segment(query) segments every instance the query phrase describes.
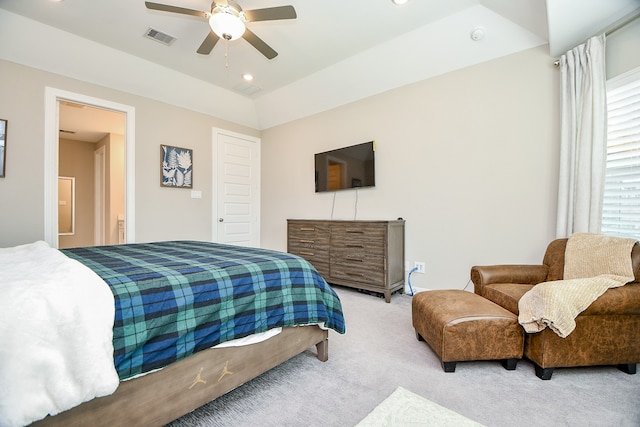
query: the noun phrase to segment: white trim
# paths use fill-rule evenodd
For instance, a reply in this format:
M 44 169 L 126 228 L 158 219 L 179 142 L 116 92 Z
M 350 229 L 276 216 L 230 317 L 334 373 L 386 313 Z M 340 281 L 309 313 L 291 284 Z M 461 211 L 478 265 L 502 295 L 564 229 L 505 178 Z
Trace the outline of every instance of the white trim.
M 57 185 L 59 141 L 58 143 L 59 121 L 59 112 L 56 94 L 54 89 L 47 87 L 45 89 L 45 131 L 44 140 L 45 144 L 44 151 L 44 239 L 50 246 L 58 248 L 58 235 L 57 231 L 58 217 L 57 208 L 58 192 Z
M 260 204 L 261 206 L 260 189 L 261 184 L 260 181 L 261 172 L 260 168 L 261 162 L 261 139 L 259 138 L 240 133 L 234 132 L 219 128 L 213 127 L 212 130 L 212 171 L 212 179 L 212 242 L 218 242 L 218 203 L 217 180 L 218 180 L 217 169 L 218 135 L 227 135 L 235 138 L 244 139 L 256 143 L 258 160 L 255 171 L 258 177 L 258 183 L 256 207 L 257 216 L 256 233 L 256 246 L 260 247 L 260 240 L 261 228 L 260 230 L 261 219 Z
M 607 90 L 613 90 L 617 88 L 640 79 L 640 66 L 630 70 L 624 73 L 618 75 L 607 80 L 606 85 L 607 83 Z
M 105 184 L 106 150 L 103 145 L 94 151 L 94 238 L 94 245 L 104 245 L 105 238 Z
M 135 107 L 130 106 L 50 87 L 45 88 L 44 182 L 44 240 L 53 247 L 58 248 L 57 221 L 57 194 L 58 158 L 59 145 L 58 141 L 59 123 L 59 116 L 58 101 L 64 100 L 125 113 L 125 144 L 126 148 L 125 169 L 125 194 L 126 242 L 131 243 L 135 242 Z

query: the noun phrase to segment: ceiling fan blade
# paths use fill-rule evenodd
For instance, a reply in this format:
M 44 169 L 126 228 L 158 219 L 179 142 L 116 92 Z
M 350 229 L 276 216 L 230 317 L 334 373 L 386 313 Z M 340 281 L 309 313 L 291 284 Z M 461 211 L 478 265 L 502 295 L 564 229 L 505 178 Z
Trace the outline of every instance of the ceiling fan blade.
M 207 19 L 209 18 L 210 14 L 207 12 L 190 9 L 174 6 L 156 3 L 145 1 L 145 6 L 149 9 L 170 12 L 188 15 L 200 17 Z
M 212 51 L 219 39 L 219 37 L 211 30 L 200 46 L 196 52 L 203 55 L 208 55 Z
M 288 19 L 293 19 L 297 18 L 296 12 L 293 6 L 281 6 L 277 7 L 249 10 L 244 11 L 245 16 L 247 21 L 251 22 L 262 21 L 277 20 Z
M 247 28 L 244 33 L 242 37 L 261 53 L 268 59 L 273 59 L 279 54 L 274 50 L 261 39 Z

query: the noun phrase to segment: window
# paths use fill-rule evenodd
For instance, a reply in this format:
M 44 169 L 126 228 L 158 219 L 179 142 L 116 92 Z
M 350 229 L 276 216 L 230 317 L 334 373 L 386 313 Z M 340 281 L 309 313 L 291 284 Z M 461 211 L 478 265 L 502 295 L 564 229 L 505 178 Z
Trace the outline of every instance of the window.
M 608 120 L 608 141 L 604 195 L 603 204 L 602 233 L 612 235 L 640 239 L 640 67 L 608 81 L 607 86 Z

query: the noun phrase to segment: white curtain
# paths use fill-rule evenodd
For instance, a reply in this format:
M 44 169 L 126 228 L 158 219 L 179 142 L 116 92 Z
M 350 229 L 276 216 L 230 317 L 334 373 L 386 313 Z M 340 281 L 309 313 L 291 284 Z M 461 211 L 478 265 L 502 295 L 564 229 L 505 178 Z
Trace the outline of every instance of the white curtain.
M 557 225 L 556 233 L 557 237 L 567 237 L 575 232 L 599 232 L 601 227 L 603 195 L 607 148 L 607 114 L 605 58 L 605 34 L 593 38 L 569 51 L 560 58 L 561 77 L 562 81 L 561 143 Z

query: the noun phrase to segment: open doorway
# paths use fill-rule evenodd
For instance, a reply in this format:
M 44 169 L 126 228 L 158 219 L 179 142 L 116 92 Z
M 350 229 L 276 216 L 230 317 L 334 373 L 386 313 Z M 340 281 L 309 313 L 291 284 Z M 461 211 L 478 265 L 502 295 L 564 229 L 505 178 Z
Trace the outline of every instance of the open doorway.
M 59 121 L 58 172 L 59 176 L 72 178 L 74 182 L 73 197 L 63 197 L 64 193 L 63 189 L 69 186 L 68 180 L 59 178 L 58 199 L 58 244 L 60 248 L 117 244 L 125 243 L 124 229 L 125 183 L 125 146 L 124 135 L 126 119 L 124 113 L 67 101 L 59 101 Z M 72 230 L 68 226 L 68 215 L 74 219 Z
M 52 247 L 91 246 L 97 244 L 130 243 L 134 242 L 134 121 L 135 111 L 133 107 L 46 87 L 45 100 L 45 218 L 45 239 Z M 75 230 L 80 230 L 80 202 L 78 173 L 83 176 L 84 191 L 91 196 L 84 196 L 84 212 L 82 222 L 91 232 L 84 232 L 73 241 L 68 234 L 59 236 L 59 199 L 58 178 L 63 172 L 66 177 L 75 177 Z M 101 120 L 107 120 L 107 115 L 119 123 L 121 131 L 105 132 L 100 127 Z M 70 123 L 69 118 L 81 112 L 96 117 L 79 119 L 82 125 Z M 82 141 L 84 149 L 78 149 L 79 139 L 98 141 Z

